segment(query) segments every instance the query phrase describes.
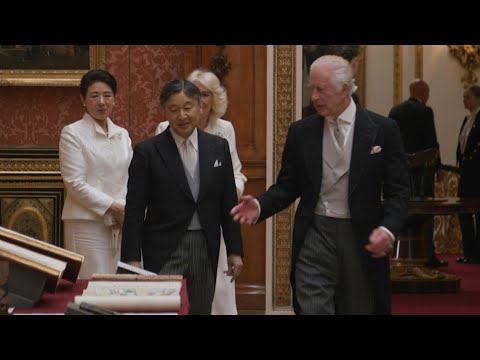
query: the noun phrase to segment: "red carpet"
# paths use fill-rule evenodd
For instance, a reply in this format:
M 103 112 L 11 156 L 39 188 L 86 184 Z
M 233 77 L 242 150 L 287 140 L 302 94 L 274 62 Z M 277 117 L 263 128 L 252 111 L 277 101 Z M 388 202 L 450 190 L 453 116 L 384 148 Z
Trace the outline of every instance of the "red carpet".
M 454 261 L 458 256 L 448 255 L 444 256 L 440 255 L 438 258 L 449 261 L 449 266 L 439 268 L 440 271 L 457 275 L 461 278 L 460 289 L 459 293 L 441 294 L 392 294 L 392 311 L 393 315 L 480 315 L 480 265 L 466 264 L 459 264 Z

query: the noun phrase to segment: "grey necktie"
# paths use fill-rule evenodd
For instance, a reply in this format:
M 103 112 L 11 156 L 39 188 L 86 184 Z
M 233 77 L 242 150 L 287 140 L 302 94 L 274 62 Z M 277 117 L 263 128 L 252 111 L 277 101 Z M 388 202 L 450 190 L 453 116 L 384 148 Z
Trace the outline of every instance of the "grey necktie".
M 197 158 L 196 151 L 192 144 L 190 139 L 186 139 L 183 143 L 182 147 L 182 151 L 183 155 L 182 156 L 184 165 L 187 170 L 192 177 L 194 176 L 195 166 L 196 168 Z
M 340 147 L 343 147 L 344 143 L 344 135 L 342 130 L 339 124 L 340 119 L 338 118 L 332 120 L 333 129 L 334 131 L 334 135 Z

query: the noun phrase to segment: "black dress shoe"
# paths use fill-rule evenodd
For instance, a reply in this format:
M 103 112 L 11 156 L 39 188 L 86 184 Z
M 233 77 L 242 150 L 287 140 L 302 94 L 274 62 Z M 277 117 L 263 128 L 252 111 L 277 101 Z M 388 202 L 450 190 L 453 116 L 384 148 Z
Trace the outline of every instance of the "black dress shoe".
M 439 258 L 431 258 L 433 259 L 429 259 L 425 264 L 426 266 L 431 267 L 437 267 L 448 266 L 448 261 L 437 259 Z
M 468 259 L 462 256 L 463 257 L 458 257 L 456 260 L 457 263 L 468 263 Z

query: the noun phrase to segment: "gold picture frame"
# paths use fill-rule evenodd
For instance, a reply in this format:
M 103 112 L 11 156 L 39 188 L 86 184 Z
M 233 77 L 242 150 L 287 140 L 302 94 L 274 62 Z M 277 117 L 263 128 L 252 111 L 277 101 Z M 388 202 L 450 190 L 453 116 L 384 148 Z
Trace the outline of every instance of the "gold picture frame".
M 30 45 L 22 45 L 19 50 L 15 47 L 8 49 L 4 49 L 4 54 L 0 54 L 0 56 L 13 56 L 7 61 L 18 62 L 18 67 L 12 68 L 11 62 L 8 67 L 0 67 L 0 86 L 61 86 L 59 87 L 79 86 L 81 78 L 87 70 L 98 68 L 105 68 L 105 45 L 88 45 L 88 54 L 83 56 L 88 56 L 88 66 L 82 66 L 78 68 L 67 66 L 70 64 L 65 64 L 68 69 L 51 69 L 50 67 L 30 69 L 26 68 L 25 56 L 14 56 L 15 52 L 26 51 Z M 47 52 L 41 53 L 41 57 L 46 58 L 51 56 L 51 58 L 57 57 L 64 61 L 68 61 L 68 55 L 63 53 L 61 55 L 51 54 L 43 48 L 41 49 Z M 71 56 L 72 60 L 75 57 Z

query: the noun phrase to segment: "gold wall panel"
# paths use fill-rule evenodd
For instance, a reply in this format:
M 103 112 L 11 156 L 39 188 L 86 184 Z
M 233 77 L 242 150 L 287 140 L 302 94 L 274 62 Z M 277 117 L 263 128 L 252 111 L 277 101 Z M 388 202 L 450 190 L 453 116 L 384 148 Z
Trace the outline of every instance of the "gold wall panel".
M 281 159 L 286 138 L 289 126 L 295 119 L 296 115 L 295 111 L 296 105 L 295 101 L 296 97 L 296 58 L 295 45 L 278 45 L 274 47 L 273 72 L 273 84 L 274 90 L 273 109 L 273 125 L 274 129 L 273 140 L 273 166 L 274 182 L 281 167 Z M 290 206 L 273 217 L 273 236 L 272 240 L 273 246 L 273 294 L 272 304 L 273 310 L 284 310 L 292 307 L 291 289 L 289 277 L 290 271 L 291 241 L 293 225 L 294 210 L 294 206 Z
M 34 238 L 63 247 L 63 224 L 61 220 L 61 212 L 63 207 L 65 191 L 59 168 L 58 155 L 58 148 L 48 147 L 0 147 L 0 224 L 5 227 Z

